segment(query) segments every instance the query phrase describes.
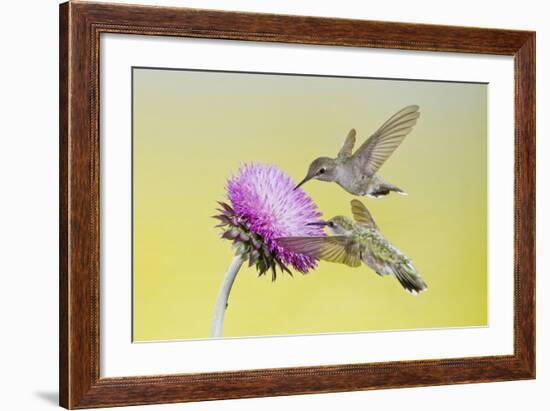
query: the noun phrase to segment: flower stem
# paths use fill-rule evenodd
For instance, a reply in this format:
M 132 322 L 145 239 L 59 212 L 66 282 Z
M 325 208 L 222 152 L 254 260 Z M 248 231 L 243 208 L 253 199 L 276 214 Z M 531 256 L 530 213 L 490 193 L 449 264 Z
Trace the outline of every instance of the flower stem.
M 216 338 L 217 337 L 221 337 L 221 333 L 223 325 L 224 316 L 227 305 L 228 298 L 236 276 L 244 261 L 243 257 L 240 255 L 236 255 L 233 259 L 225 275 L 218 294 L 216 303 L 214 309 L 210 332 L 210 337 Z

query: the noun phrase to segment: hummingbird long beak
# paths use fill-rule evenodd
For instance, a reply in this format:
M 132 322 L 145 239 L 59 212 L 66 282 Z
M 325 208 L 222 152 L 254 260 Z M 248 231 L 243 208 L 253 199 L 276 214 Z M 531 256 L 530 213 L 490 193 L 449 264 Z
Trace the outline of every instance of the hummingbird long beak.
M 305 225 L 312 226 L 327 226 L 329 223 L 325 221 L 320 221 L 318 222 L 314 222 L 308 223 Z
M 303 180 L 294 187 L 294 190 L 298 189 L 300 187 L 312 178 L 308 176 L 306 176 Z

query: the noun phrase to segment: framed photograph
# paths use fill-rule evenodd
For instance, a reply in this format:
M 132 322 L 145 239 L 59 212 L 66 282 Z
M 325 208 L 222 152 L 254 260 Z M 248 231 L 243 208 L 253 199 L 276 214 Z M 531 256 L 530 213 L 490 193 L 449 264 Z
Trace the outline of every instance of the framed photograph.
M 60 404 L 69 409 L 528 379 L 535 378 L 535 32 L 215 11 L 193 9 L 70 2 L 60 5 Z

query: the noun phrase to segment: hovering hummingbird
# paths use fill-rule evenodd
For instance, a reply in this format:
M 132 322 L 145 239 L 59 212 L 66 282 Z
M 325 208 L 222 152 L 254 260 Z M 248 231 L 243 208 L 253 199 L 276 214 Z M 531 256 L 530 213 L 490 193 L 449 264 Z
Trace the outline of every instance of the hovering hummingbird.
M 278 244 L 294 252 L 303 254 L 313 258 L 345 264 L 352 267 L 358 267 L 362 262 L 381 276 L 388 275 L 393 275 L 406 290 L 415 295 L 427 288 L 427 284 L 423 280 L 410 259 L 383 237 L 370 213 L 363 203 L 355 199 L 350 202 L 355 221 L 347 217 L 337 216 L 326 221 L 307 223 L 311 225 L 319 225 L 326 226 L 332 235 L 324 237 L 283 237 L 276 240 Z
M 420 115 L 418 106 L 411 105 L 404 108 L 392 116 L 352 154 L 356 139 L 356 132 L 353 128 L 348 134 L 336 158 L 322 157 L 317 158 L 310 165 L 306 177 L 297 185 L 295 189 L 312 179 L 337 183 L 348 192 L 354 195 L 376 197 L 387 195 L 392 191 L 404 194 L 403 190 L 388 182 L 377 173 L 379 169 L 411 131 Z

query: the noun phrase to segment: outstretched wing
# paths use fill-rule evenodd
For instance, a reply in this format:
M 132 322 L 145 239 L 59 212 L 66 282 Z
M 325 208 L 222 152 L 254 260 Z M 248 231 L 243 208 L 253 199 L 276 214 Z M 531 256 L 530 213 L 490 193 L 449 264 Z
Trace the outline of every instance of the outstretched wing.
M 284 237 L 276 239 L 277 243 L 281 246 L 293 252 L 305 255 L 317 259 L 344 264 L 354 267 L 361 266 L 361 253 L 360 246 L 347 236 L 330 236 L 328 237 Z
M 420 115 L 418 105 L 412 105 L 404 108 L 395 114 L 389 119 L 370 137 L 361 145 L 353 155 L 353 159 L 356 163 L 358 167 L 370 176 L 376 173 L 383 164 L 391 155 L 411 131 Z
M 365 227 L 369 228 L 378 229 L 378 228 L 372 216 L 366 207 L 361 201 L 355 199 L 351 201 L 351 210 L 354 218 L 357 223 Z
M 350 157 L 351 157 L 354 145 L 355 145 L 356 139 L 356 131 L 355 129 L 351 129 L 348 134 L 338 154 L 338 158 L 342 159 L 346 159 Z

